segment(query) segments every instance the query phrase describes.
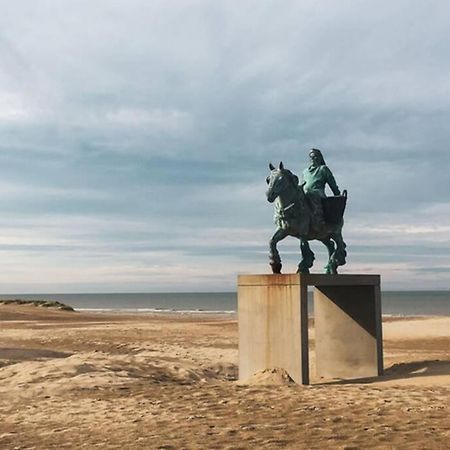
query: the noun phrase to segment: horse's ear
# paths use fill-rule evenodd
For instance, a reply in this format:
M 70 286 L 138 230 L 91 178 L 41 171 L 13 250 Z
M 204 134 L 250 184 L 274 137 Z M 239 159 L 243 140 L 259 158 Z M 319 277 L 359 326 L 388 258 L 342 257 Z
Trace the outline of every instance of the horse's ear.
M 280 162 L 279 167 L 280 170 L 283 170 L 284 168 L 284 166 L 282 162 Z
M 269 168 L 270 170 L 274 170 L 275 168 L 272 163 L 269 163 Z

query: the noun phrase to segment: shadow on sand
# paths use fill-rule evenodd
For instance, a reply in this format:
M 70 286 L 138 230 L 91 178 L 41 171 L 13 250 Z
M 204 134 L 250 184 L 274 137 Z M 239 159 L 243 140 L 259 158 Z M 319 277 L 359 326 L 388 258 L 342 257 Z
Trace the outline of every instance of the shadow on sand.
M 39 360 L 50 358 L 65 358 L 73 355 L 71 353 L 54 351 L 50 350 L 42 349 L 18 348 L 0 348 L 0 368 L 9 365 L 24 361 Z
M 416 361 L 412 362 L 395 364 L 385 369 L 384 375 L 375 377 L 358 378 L 354 379 L 324 381 L 319 383 L 313 383 L 317 385 L 333 385 L 356 384 L 361 384 L 378 383 L 387 381 L 411 379 L 415 378 L 435 376 L 450 375 L 450 360 L 425 360 L 423 361 Z

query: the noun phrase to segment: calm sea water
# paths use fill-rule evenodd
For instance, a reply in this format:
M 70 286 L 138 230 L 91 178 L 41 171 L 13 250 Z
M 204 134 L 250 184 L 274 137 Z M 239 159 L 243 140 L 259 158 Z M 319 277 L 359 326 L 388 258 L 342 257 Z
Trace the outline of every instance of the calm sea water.
M 0 299 L 20 298 L 25 299 L 41 299 L 56 300 L 70 305 L 78 310 L 138 312 L 173 311 L 190 312 L 194 311 L 211 312 L 225 312 L 232 313 L 236 311 L 237 305 L 237 294 L 233 292 L 225 292 L 223 293 L 126 293 L 84 294 L 31 294 L 0 295 Z M 450 315 L 450 291 L 387 291 L 382 293 L 382 313 L 388 315 Z M 310 311 L 313 311 L 312 292 L 309 299 Z

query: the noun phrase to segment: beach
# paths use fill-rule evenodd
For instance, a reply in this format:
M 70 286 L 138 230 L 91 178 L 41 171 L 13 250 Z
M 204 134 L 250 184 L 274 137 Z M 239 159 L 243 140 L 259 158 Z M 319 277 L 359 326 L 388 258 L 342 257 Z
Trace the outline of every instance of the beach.
M 450 316 L 406 317 L 383 317 L 385 375 L 379 378 L 358 380 L 318 380 L 314 378 L 314 332 L 312 319 L 310 324 L 312 384 L 308 386 L 295 385 L 277 369 L 258 374 L 243 383 L 237 382 L 238 336 L 236 315 L 226 314 L 136 314 L 75 312 L 25 305 L 0 305 L 0 449 L 98 448 L 146 449 L 215 448 L 243 449 L 252 448 L 357 449 L 378 448 L 448 449 L 450 438 Z

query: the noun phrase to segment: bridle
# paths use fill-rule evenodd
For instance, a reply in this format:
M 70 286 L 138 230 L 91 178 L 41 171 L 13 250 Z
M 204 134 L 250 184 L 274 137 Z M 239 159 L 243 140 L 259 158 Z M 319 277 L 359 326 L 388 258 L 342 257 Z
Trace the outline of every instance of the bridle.
M 299 187 L 297 183 L 298 183 L 298 179 L 296 175 L 295 175 L 290 171 L 286 169 L 281 169 L 283 170 L 283 174 L 288 176 L 289 182 L 296 191 L 297 191 Z M 283 215 L 297 205 L 298 205 L 299 200 L 298 195 L 296 195 L 291 203 L 284 207 L 279 210 Z

